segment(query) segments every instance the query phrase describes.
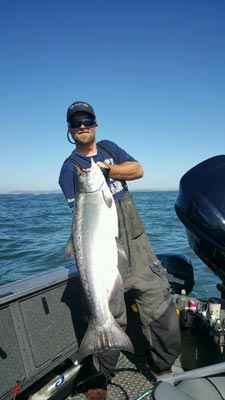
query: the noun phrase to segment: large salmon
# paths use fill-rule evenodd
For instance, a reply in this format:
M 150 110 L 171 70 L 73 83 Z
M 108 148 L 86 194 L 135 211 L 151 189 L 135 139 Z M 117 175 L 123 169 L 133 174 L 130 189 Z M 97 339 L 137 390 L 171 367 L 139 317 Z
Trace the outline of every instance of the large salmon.
M 109 303 L 123 287 L 122 279 L 117 267 L 118 259 L 117 239 L 118 235 L 118 220 L 116 208 L 114 200 L 100 168 L 96 164 L 91 158 L 91 167 L 86 170 L 75 166 L 76 189 L 76 193 L 74 213 L 72 228 L 72 245 L 74 249 L 78 269 L 91 314 L 91 319 L 88 327 L 80 346 L 80 353 L 85 356 L 107 350 L 108 349 L 133 351 L 133 347 L 129 338 L 124 331 L 118 324 L 112 315 L 109 308 Z M 66 254 L 71 253 L 71 242 L 67 246 Z

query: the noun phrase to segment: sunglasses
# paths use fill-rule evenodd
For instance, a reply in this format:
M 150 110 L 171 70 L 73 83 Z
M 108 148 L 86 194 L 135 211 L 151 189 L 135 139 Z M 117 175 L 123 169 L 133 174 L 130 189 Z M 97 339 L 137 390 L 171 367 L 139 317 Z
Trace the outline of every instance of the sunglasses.
M 91 126 L 96 124 L 96 119 L 94 118 L 85 118 L 83 119 L 75 119 L 68 121 L 68 126 L 71 128 L 77 128 L 81 127 L 81 125 L 87 126 L 85 127 Z

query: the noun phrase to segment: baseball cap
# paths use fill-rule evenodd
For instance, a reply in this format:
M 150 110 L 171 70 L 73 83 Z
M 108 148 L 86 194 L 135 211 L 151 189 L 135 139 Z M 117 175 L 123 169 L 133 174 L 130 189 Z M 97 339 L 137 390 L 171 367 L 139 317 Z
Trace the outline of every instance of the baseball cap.
M 85 102 L 79 101 L 75 101 L 77 102 L 72 103 L 69 107 L 67 111 L 67 121 L 69 121 L 70 117 L 75 113 L 80 111 L 84 111 L 90 114 L 94 117 L 95 117 L 95 113 L 93 108 L 92 107 L 92 106 Z

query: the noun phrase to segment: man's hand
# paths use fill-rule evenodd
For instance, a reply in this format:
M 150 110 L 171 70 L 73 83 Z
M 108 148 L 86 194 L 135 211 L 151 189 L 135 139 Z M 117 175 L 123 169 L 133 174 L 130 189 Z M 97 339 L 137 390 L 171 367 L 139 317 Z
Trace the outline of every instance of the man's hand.
M 106 180 L 109 178 L 110 170 L 110 166 L 107 164 L 104 163 L 100 161 L 98 162 L 97 163 L 97 164 L 100 168 Z

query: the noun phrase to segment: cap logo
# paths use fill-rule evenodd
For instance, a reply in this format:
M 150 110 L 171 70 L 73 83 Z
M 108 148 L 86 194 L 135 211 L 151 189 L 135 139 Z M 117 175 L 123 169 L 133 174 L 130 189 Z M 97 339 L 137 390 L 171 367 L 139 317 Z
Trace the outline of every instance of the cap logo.
M 72 110 L 80 107 L 80 106 L 88 108 L 90 107 L 85 103 L 83 103 L 79 102 L 81 103 L 72 104 L 69 109 Z

